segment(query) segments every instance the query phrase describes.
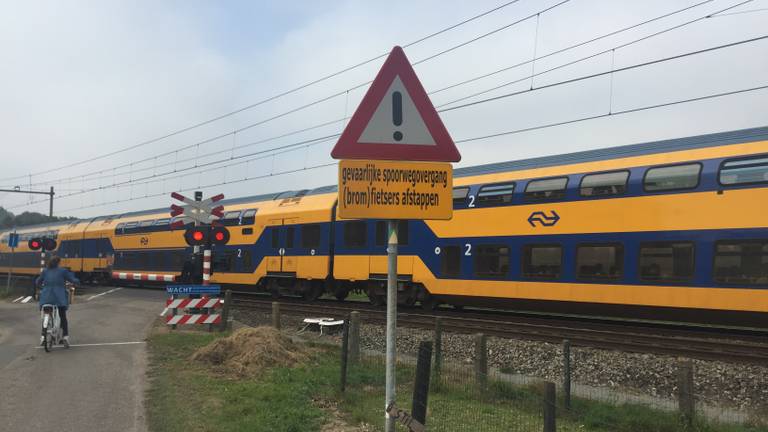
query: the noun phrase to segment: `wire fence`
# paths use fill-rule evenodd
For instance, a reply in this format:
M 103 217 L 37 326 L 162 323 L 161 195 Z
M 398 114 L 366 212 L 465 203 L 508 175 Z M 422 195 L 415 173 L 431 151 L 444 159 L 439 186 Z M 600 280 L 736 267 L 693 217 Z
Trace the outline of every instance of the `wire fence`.
M 572 346 L 568 341 L 558 344 L 491 338 L 478 334 L 443 333 L 437 321 L 434 331 L 398 327 L 398 349 L 396 369 L 396 408 L 425 423 L 428 431 L 473 431 L 484 432 L 507 431 L 599 431 L 624 432 L 647 431 L 755 432 L 768 431 L 768 366 L 730 364 Z M 370 424 L 373 430 L 383 430 L 386 360 L 383 328 L 379 325 L 365 325 L 354 311 L 346 325 L 321 327 L 325 333 L 341 343 L 338 349 L 341 406 L 353 424 Z M 254 318 L 263 323 L 306 330 L 307 326 L 297 317 L 279 316 L 279 309 L 255 313 Z M 426 341 L 431 350 L 428 354 L 422 352 Z M 398 431 L 410 430 L 399 423 Z
M 644 431 L 768 431 L 768 400 L 756 401 L 747 408 L 712 402 L 697 395 L 716 391 L 708 387 L 721 385 L 697 377 L 697 364 L 708 364 L 681 358 L 662 372 L 654 371 L 657 380 L 666 386 L 654 396 L 614 383 L 596 385 L 583 378 L 600 372 L 595 355 L 581 348 L 572 348 L 567 340 L 562 345 L 546 344 L 550 351 L 541 367 L 542 375 L 515 373 L 513 364 L 503 367 L 489 366 L 488 338 L 483 335 L 467 335 L 470 357 L 460 361 L 444 358 L 440 332 L 421 339 L 427 341 L 431 349 L 427 359 L 421 350 L 408 354 L 398 353 L 396 375 L 396 406 L 418 419 L 421 411 L 428 431 Z M 377 425 L 381 423 L 385 398 L 385 353 L 383 348 L 359 348 L 358 323 L 349 334 L 347 377 L 344 395 L 346 407 L 357 420 Z M 424 395 L 419 395 L 420 380 L 417 365 L 428 360 L 429 380 Z M 625 380 L 629 382 L 649 371 L 626 369 Z M 635 364 L 635 356 L 646 358 L 641 354 L 611 352 L 615 355 L 625 356 L 629 365 Z

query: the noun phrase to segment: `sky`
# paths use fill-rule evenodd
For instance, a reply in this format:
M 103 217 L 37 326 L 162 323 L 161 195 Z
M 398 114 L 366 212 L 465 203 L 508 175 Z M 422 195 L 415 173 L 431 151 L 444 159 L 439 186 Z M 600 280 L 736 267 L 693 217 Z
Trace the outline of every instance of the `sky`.
M 0 0 L 0 145 L 5 156 L 0 159 L 0 188 L 56 189 L 54 215 L 86 217 L 169 206 L 171 192 L 201 190 L 208 196 L 222 192 L 229 198 L 334 185 L 337 173 L 329 152 L 353 112 L 393 45 L 402 45 L 435 106 L 446 110 L 440 115 L 462 155 L 461 167 L 768 125 L 768 89 L 625 114 L 602 115 L 696 97 L 768 85 L 768 39 L 541 89 L 549 84 L 767 35 L 768 0 L 664 0 L 536 0 L 464 2 L 459 0 L 294 2 L 220 1 L 45 1 L 25 2 Z M 15 212 L 48 210 L 46 196 L 0 192 L 0 205 Z M 476 138 L 594 116 L 600 118 L 483 139 Z M 672 15 L 571 49 L 566 48 L 667 14 Z M 520 63 L 524 65 L 447 89 L 452 85 Z M 486 15 L 416 43 L 422 38 L 488 11 Z M 520 94 L 463 107 L 459 105 L 516 92 Z M 698 19 L 694 23 L 633 43 L 640 38 Z M 739 6 L 709 18 L 703 17 L 735 5 Z M 311 85 L 304 85 L 346 69 L 350 69 Z M 560 66 L 591 55 L 588 60 Z

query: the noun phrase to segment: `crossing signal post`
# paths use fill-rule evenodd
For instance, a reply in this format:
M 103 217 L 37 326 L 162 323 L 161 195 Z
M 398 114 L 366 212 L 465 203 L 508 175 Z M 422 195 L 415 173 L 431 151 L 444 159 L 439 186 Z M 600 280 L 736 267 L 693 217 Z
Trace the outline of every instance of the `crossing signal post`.
M 217 221 L 223 216 L 223 206 L 214 204 L 224 198 L 224 194 L 219 194 L 205 200 L 202 199 L 202 192 L 196 190 L 194 201 L 175 192 L 171 194 L 172 197 L 188 205 L 184 206 L 171 204 L 170 216 L 181 218 L 170 225 L 172 229 L 182 227 L 186 224 L 182 218 L 189 218 L 196 224 L 185 231 L 184 237 L 187 244 L 194 247 L 195 253 L 199 253 L 199 248 L 203 246 L 203 260 L 202 267 L 203 285 L 209 285 L 210 281 L 212 254 L 211 245 L 226 245 L 230 239 L 230 234 L 226 227 L 217 225 Z
M 42 273 L 45 267 L 46 252 L 49 251 L 55 250 L 57 246 L 57 243 L 55 239 L 48 237 L 44 237 L 40 238 L 32 238 L 28 240 L 28 246 L 30 250 L 34 251 L 41 250 L 40 263 L 40 273 Z M 37 298 L 37 289 L 35 287 L 34 293 Z

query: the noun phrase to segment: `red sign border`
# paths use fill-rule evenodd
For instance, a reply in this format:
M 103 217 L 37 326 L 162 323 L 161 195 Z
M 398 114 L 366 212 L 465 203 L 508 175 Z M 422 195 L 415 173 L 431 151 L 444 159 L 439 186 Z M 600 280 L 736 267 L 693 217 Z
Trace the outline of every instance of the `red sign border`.
M 335 159 L 369 159 L 438 162 L 458 162 L 461 158 L 460 154 L 401 47 L 395 45 L 333 149 L 330 155 Z M 437 145 L 388 144 L 360 142 L 359 139 L 394 80 L 398 75 Z

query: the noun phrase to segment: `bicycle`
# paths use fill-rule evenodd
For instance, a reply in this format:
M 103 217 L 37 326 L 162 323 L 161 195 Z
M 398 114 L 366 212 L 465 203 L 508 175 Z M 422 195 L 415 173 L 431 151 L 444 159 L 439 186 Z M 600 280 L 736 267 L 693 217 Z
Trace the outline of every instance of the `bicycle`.
M 61 324 L 58 307 L 50 304 L 43 304 L 41 310 L 41 315 L 42 327 L 45 331 L 43 345 L 46 352 L 50 352 L 54 345 L 63 345 L 67 350 L 69 347 L 69 341 L 64 338 L 63 331 Z M 71 304 L 74 296 L 75 286 L 71 284 L 67 283 L 67 289 Z
M 43 345 L 46 352 L 50 352 L 54 345 L 59 345 L 63 344 L 65 348 L 69 348 L 69 345 L 68 341 L 64 339 L 59 316 L 58 307 L 54 305 L 44 304 L 41 309 L 41 315 L 42 327 L 45 331 Z

